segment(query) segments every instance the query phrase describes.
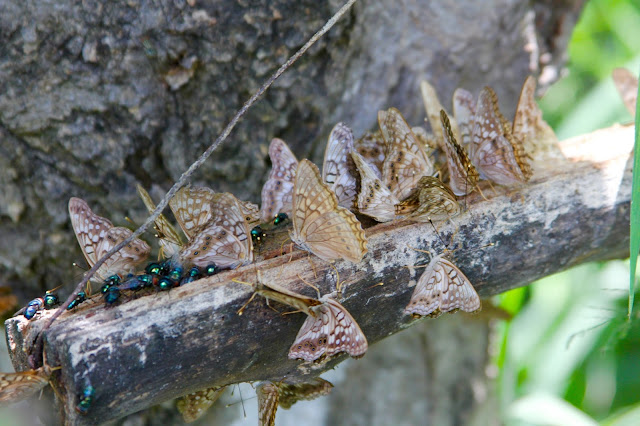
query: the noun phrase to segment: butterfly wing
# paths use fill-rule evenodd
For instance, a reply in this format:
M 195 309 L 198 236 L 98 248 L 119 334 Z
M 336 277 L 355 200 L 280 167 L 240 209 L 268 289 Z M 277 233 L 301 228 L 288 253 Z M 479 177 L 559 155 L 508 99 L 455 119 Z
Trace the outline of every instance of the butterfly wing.
M 454 92 L 453 99 L 453 111 L 455 119 L 458 125 L 460 136 L 459 142 L 466 147 L 471 141 L 471 135 L 473 128 L 473 118 L 475 114 L 476 102 L 471 92 L 461 88 L 457 88 Z
M 299 332 L 289 352 L 289 359 L 302 359 L 307 362 L 312 362 L 324 356 L 329 358 L 338 353 L 345 352 L 353 357 L 360 357 L 367 351 L 368 344 L 365 336 L 356 322 L 343 306 L 329 297 L 324 303 L 314 308 L 316 312 L 316 318 L 308 317 Z
M 426 81 L 422 81 L 420 88 L 427 116 L 433 133 L 439 146 L 443 146 L 444 140 L 443 130 L 440 121 L 440 111 L 444 109 L 441 104 L 437 96 L 435 89 Z M 451 120 L 451 127 L 456 138 L 459 138 L 459 133 L 458 126 L 455 120 Z
M 364 231 L 360 223 L 352 212 L 339 206 L 335 195 L 321 179 L 318 168 L 307 159 L 301 161 L 297 169 L 293 197 L 293 211 L 292 215 L 293 229 L 291 237 L 294 242 L 306 250 L 310 251 L 322 259 L 329 261 L 342 258 L 356 263 L 360 261 L 367 251 L 367 242 Z
M 461 207 L 452 191 L 443 183 L 437 178 L 430 176 L 424 176 L 418 183 L 417 187 L 408 198 L 395 206 L 397 215 L 405 215 L 415 221 L 446 220 L 457 215 L 461 212 Z
M 42 389 L 48 384 L 48 378 L 41 367 L 40 369 L 14 373 L 0 373 L 0 406 L 6 406 L 24 400 Z
M 182 239 L 178 232 L 163 214 L 160 214 L 154 222 L 161 249 L 161 254 L 165 257 L 171 257 L 178 252 L 183 243 Z M 147 191 L 138 183 L 137 188 L 138 193 L 150 214 L 155 210 L 156 206 Z
M 259 205 L 246 201 L 238 200 L 241 211 L 247 223 L 248 228 L 252 228 L 260 223 L 261 219 Z
M 383 185 L 371 167 L 360 154 L 356 152 L 352 152 L 353 159 L 359 171 L 361 179 L 360 190 L 357 199 L 357 206 L 360 213 L 370 216 L 379 222 L 386 222 L 396 218 L 395 205 L 399 203 L 398 199 L 395 197 L 387 187 Z
M 80 198 L 72 197 L 69 201 L 69 213 L 73 229 L 82 251 L 90 267 L 94 265 L 99 258 L 96 253 L 99 245 L 113 225 L 109 220 L 93 213 L 86 202 Z
M 357 191 L 356 187 L 355 166 L 350 154 L 354 149 L 354 138 L 351 129 L 343 123 L 338 123 L 334 127 L 331 133 L 325 150 L 322 174 L 322 178 L 336 194 L 339 205 L 348 208 L 352 207 Z
M 206 412 L 222 394 L 225 390 L 226 386 L 220 388 L 216 387 L 204 389 L 187 395 L 181 398 L 177 402 L 177 406 L 178 410 L 182 415 L 185 422 L 188 423 L 192 422 L 203 416 Z
M 379 111 L 378 116 L 379 125 L 386 143 L 385 158 L 382 171 L 382 180 L 396 197 L 400 200 L 407 198 L 422 176 L 434 174 L 434 167 L 426 152 L 425 147 L 419 143 L 413 132 L 397 109 L 392 108 L 387 111 Z
M 263 186 L 261 195 L 262 205 L 260 214 L 263 222 L 267 222 L 271 220 L 279 213 L 291 214 L 292 196 L 296 169 L 298 165 L 298 161 L 285 142 L 275 137 L 270 143 L 269 154 L 272 164 L 272 168 L 268 179 Z
M 275 426 L 275 419 L 278 406 L 279 394 L 277 385 L 271 382 L 264 382 L 256 387 L 256 391 L 258 402 L 258 406 L 259 426 Z
M 556 141 L 556 137 L 554 132 L 542 117 L 542 113 L 535 100 L 536 81 L 533 76 L 529 76 L 525 81 L 522 88 L 514 117 L 513 126 L 513 137 L 531 152 Z
M 173 198 L 169 201 L 169 205 L 180 227 L 189 240 L 191 239 L 199 228 L 201 228 L 210 222 L 212 218 L 212 201 L 216 193 L 210 189 L 205 187 L 197 187 L 195 188 L 183 188 L 178 191 Z
M 613 70 L 612 77 L 617 90 L 620 95 L 627 110 L 635 117 L 638 87 L 638 79 L 631 72 L 624 68 L 617 68 Z
M 499 184 L 510 185 L 527 182 L 531 175 L 531 169 L 528 163 L 528 158 L 523 150 L 521 142 L 516 140 L 512 134 L 511 126 L 500 112 L 498 106 L 497 96 L 491 88 L 485 86 L 479 96 L 472 134 L 471 151 L 471 160 L 483 176 Z
M 333 384 L 321 378 L 318 377 L 308 382 L 292 384 L 286 383 L 282 383 L 278 386 L 279 400 L 279 404 L 282 408 L 287 409 L 300 400 L 312 400 L 330 393 L 333 387 Z
M 479 178 L 479 174 L 471 162 L 464 148 L 458 144 L 453 132 L 449 118 L 444 110 L 440 110 L 441 127 L 443 130 L 444 140 L 442 145 L 446 156 L 449 173 L 449 181 L 450 187 L 455 195 L 462 196 L 472 192 Z
M 149 256 L 151 249 L 147 243 L 141 240 L 136 238 L 105 261 L 96 274 L 103 279 L 114 273 L 124 274 L 132 272 L 136 265 L 140 264 Z M 108 230 L 104 238 L 100 241 L 96 251 L 98 259 L 105 255 L 106 253 L 122 241 L 131 235 L 132 231 L 123 227 L 114 227 Z
M 454 264 L 439 256 L 431 261 L 427 269 L 419 279 L 410 301 L 404 312 L 417 317 L 426 316 L 436 317 L 443 313 L 458 309 L 470 312 L 480 310 L 480 300 L 474 288 L 464 274 Z
M 365 161 L 371 168 L 377 177 L 377 178 L 381 179 L 382 176 L 381 171 L 385 156 L 385 142 L 381 131 L 379 130 L 372 133 L 365 133 L 362 137 L 355 141 L 354 146 L 355 150 L 362 156 Z

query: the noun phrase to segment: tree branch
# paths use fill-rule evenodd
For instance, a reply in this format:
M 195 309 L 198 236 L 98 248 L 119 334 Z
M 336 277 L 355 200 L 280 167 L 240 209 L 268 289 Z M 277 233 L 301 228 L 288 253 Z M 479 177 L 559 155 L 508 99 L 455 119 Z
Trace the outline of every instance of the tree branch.
M 341 300 L 360 325 L 371 344 L 410 325 L 414 320 L 402 314 L 422 269 L 413 266 L 427 264 L 428 256 L 412 248 L 418 248 L 438 254 L 444 247 L 431 225 L 403 221 L 368 227 L 369 252 L 361 263 L 335 262 L 335 268 L 302 251 L 275 257 L 286 237 L 286 230 L 275 230 L 257 250 L 263 260 L 237 270 L 225 272 L 167 292 L 124 295 L 125 303 L 107 309 L 97 295 L 72 312 L 66 312 L 45 332 L 45 350 L 50 364 L 63 366 L 54 376 L 56 386 L 64 398 L 65 423 L 84 424 L 108 421 L 205 387 L 260 380 L 293 380 L 319 375 L 345 358 L 338 358 L 318 368 L 287 359 L 287 352 L 305 318 L 302 313 L 283 316 L 268 308 L 258 296 L 240 317 L 236 312 L 251 296 L 251 287 L 230 281 L 234 278 L 254 283 L 259 269 L 264 282 L 274 282 L 309 295 L 316 294 L 303 280 L 319 287 L 322 293 L 336 290 L 337 272 L 343 288 Z M 467 211 L 449 223 L 437 224 L 441 237 L 451 246 L 461 247 L 450 256 L 485 298 L 529 283 L 537 279 L 585 262 L 627 257 L 628 251 L 633 128 L 617 126 L 564 142 L 536 157 L 532 182 L 519 189 L 481 187 L 488 201 L 474 193 L 467 198 Z M 51 313 L 47 311 L 30 322 L 19 316 L 5 323 L 15 366 L 23 368 L 27 366 L 25 353 Z M 96 390 L 94 403 L 86 416 L 78 416 L 74 410 L 81 390 L 89 381 Z M 287 308 L 272 303 L 280 311 Z

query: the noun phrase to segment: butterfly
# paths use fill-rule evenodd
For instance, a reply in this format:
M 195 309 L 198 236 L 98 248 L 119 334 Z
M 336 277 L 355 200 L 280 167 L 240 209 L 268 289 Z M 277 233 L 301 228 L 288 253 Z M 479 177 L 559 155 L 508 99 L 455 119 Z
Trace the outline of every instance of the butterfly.
M 486 86 L 481 90 L 476 107 L 470 150 L 471 159 L 482 177 L 503 185 L 512 185 L 527 182 L 533 173 L 529 164 L 529 157 L 524 151 L 522 140 L 514 136 L 511 125 L 499 111 L 497 96 L 491 87 Z
M 194 265 L 202 268 L 214 263 L 220 268 L 234 268 L 240 265 L 250 263 L 253 259 L 253 247 L 249 229 L 238 200 L 231 193 L 216 193 L 207 188 L 182 188 L 170 202 L 171 207 L 178 222 L 189 238 L 189 242 L 185 244 L 178 254 L 179 261 L 184 265 Z
M 339 259 L 345 259 L 355 263 L 359 262 L 367 251 L 367 239 L 360 223 L 352 212 L 338 205 L 337 197 L 322 180 L 318 168 L 308 160 L 304 159 L 299 163 L 295 177 L 293 195 L 293 209 L 291 217 L 293 229 L 290 233 L 290 237 L 295 244 L 327 261 Z
M 544 120 L 540 109 L 535 101 L 536 79 L 532 76 L 528 76 L 522 86 L 519 99 L 514 117 L 512 130 L 514 137 L 522 143 L 525 152 L 533 152 L 549 146 L 557 141 L 555 134 L 551 128 Z
M 409 197 L 395 206 L 397 216 L 405 215 L 409 218 L 416 221 L 445 220 L 458 215 L 461 211 L 460 205 L 457 201 L 454 193 L 443 183 L 437 178 L 430 176 L 423 176 Z
M 464 148 L 458 144 L 453 132 L 449 118 L 444 110 L 440 110 L 441 127 L 443 131 L 444 139 L 442 146 L 446 156 L 449 174 L 449 184 L 452 191 L 455 195 L 462 196 L 467 194 L 473 190 L 479 178 L 479 174 L 471 162 Z
M 298 161 L 285 142 L 275 137 L 271 142 L 269 148 L 269 154 L 272 163 L 272 167 L 268 179 L 263 186 L 261 195 L 262 205 L 260 212 L 262 222 L 269 222 L 279 213 L 285 213 L 291 216 L 292 202 L 292 197 L 295 175 L 298 165 Z
M 382 168 L 382 180 L 395 197 L 401 200 L 405 199 L 415 187 L 422 176 L 433 175 L 434 167 L 423 144 L 419 142 L 415 135 L 398 110 L 391 107 L 388 111 L 378 111 L 378 122 L 386 143 L 385 152 L 385 158 Z
M 80 198 L 72 197 L 69 201 L 69 213 L 73 229 L 82 251 L 88 263 L 91 267 L 111 249 L 132 234 L 132 230 L 122 227 L 116 227 L 107 219 L 93 213 L 86 202 Z M 133 271 L 136 265 L 144 261 L 149 255 L 151 249 L 147 243 L 139 239 L 135 239 L 106 260 L 94 275 L 101 281 L 114 274 L 125 274 Z
M 0 406 L 5 406 L 19 402 L 33 395 L 44 388 L 50 381 L 53 371 L 62 368 L 60 367 L 51 368 L 47 365 L 45 353 L 44 365 L 38 369 L 12 373 L 0 373 Z
M 460 309 L 467 312 L 477 312 L 481 307 L 480 299 L 474 288 L 466 276 L 451 262 L 440 255 L 433 257 L 427 268 L 418 281 L 410 301 L 404 311 L 405 314 L 417 317 L 429 316 L 436 317 L 443 313 Z
M 184 422 L 190 423 L 202 417 L 206 412 L 222 394 L 225 390 L 226 386 L 221 387 L 213 387 L 194 392 L 179 398 L 176 404 L 178 411 L 182 414 Z
M 275 424 L 275 417 L 277 409 L 280 406 L 285 409 L 289 408 L 296 402 L 300 400 L 312 400 L 318 397 L 329 394 L 333 386 L 330 382 L 320 378 L 316 378 L 309 382 L 292 384 L 284 383 L 264 382 L 256 387 L 256 392 L 258 399 L 259 421 L 259 425 L 263 426 Z
M 329 297 L 325 297 L 322 304 L 310 308 L 316 313 L 315 317 L 309 316 L 303 324 L 294 342 L 289 351 L 288 358 L 293 359 L 301 359 L 308 363 L 321 359 L 327 360 L 341 352 L 345 352 L 355 358 L 363 356 L 368 348 L 368 343 L 364 334 L 354 319 L 340 303 Z
M 356 166 L 360 174 L 360 190 L 356 202 L 359 212 L 373 218 L 379 222 L 386 222 L 396 218 L 396 213 L 395 206 L 399 201 L 386 186 L 382 183 L 372 167 L 359 153 L 354 151 L 351 155 Z
M 453 98 L 453 113 L 458 126 L 460 139 L 458 139 L 463 146 L 467 147 L 471 140 L 471 135 L 473 128 L 473 118 L 475 114 L 476 102 L 472 93 L 462 88 L 458 88 L 454 91 Z
M 385 156 L 385 142 L 381 131 L 379 130 L 372 133 L 366 133 L 354 142 L 354 148 L 357 153 L 361 155 L 364 160 L 370 167 L 377 177 L 381 180 L 382 176 L 381 171 Z
M 444 134 L 440 119 L 440 111 L 444 109 L 441 104 L 437 96 L 435 89 L 426 81 L 422 81 L 420 87 L 424 105 L 431 128 L 437 142 L 438 146 L 442 147 L 444 143 Z M 454 118 L 450 123 L 450 126 L 454 135 L 458 140 L 460 135 L 457 122 Z
M 260 209 L 258 205 L 254 203 L 247 201 L 238 200 L 240 209 L 243 214 L 249 228 L 252 228 L 260 223 L 261 219 Z
M 160 250 L 159 256 L 163 258 L 169 258 L 175 255 L 180 249 L 184 243 L 179 233 L 163 214 L 160 214 L 155 221 L 156 236 L 159 240 Z M 150 214 L 155 210 L 156 206 L 148 193 L 139 183 L 136 187 L 139 195 Z
M 354 138 L 351 129 L 343 123 L 337 123 L 331 132 L 325 151 L 322 172 L 322 180 L 326 182 L 336 195 L 340 206 L 348 208 L 352 207 L 357 192 L 356 185 L 355 166 L 350 155 L 354 148 Z
M 636 112 L 636 108 L 638 88 L 638 78 L 625 68 L 617 68 L 613 70 L 612 77 L 617 90 L 620 95 L 627 110 L 635 117 Z

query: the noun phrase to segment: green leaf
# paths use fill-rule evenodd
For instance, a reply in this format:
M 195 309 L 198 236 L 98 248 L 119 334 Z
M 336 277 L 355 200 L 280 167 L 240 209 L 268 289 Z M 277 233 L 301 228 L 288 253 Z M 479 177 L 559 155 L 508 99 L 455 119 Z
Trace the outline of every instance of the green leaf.
M 636 103 L 635 126 L 634 159 L 632 187 L 630 223 L 630 275 L 628 313 L 628 317 L 631 318 L 634 301 L 638 255 L 640 250 L 640 129 L 639 125 L 640 121 L 640 107 L 638 103 L 640 97 L 639 95 Z M 640 85 L 637 91 L 640 93 Z

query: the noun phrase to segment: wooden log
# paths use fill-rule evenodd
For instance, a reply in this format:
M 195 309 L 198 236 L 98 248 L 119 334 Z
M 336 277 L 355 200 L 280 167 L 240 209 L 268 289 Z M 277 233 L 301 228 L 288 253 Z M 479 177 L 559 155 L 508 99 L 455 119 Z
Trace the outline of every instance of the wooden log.
M 123 295 L 124 303 L 106 308 L 99 296 L 62 315 L 46 332 L 45 349 L 49 364 L 63 367 L 54 374 L 54 385 L 63 398 L 63 421 L 70 424 L 93 424 L 114 419 L 201 388 L 261 380 L 299 380 L 318 375 L 345 359 L 343 356 L 319 367 L 287 359 L 288 350 L 305 318 L 303 314 L 282 315 L 267 306 L 258 296 L 240 316 L 237 312 L 252 294 L 251 287 L 231 280 L 256 281 L 258 270 L 264 282 L 274 282 L 311 296 L 316 293 L 304 281 L 317 286 L 323 294 L 335 290 L 339 280 L 343 289 L 339 299 L 358 321 L 370 345 L 413 324 L 414 320 L 402 314 L 417 281 L 429 257 L 414 247 L 438 254 L 444 250 L 443 242 L 460 248 L 450 256 L 476 287 L 482 297 L 492 296 L 584 262 L 628 257 L 633 131 L 632 126 L 616 126 L 566 141 L 537 155 L 531 183 L 516 189 L 481 187 L 488 200 L 475 193 L 466 198 L 466 212 L 449 223 L 438 223 L 439 236 L 429 223 L 418 224 L 405 221 L 376 225 L 366 229 L 370 250 L 359 265 L 340 260 L 332 266 L 300 250 L 278 256 L 287 232 L 275 229 L 256 250 L 262 259 L 251 265 L 219 274 L 167 292 Z M 4 323 L 15 368 L 26 369 L 28 349 L 51 311 L 45 311 L 30 322 L 19 316 Z M 90 384 L 96 389 L 94 403 L 84 417 L 73 410 L 84 387 Z M 287 311 L 285 307 L 272 303 L 272 307 Z

